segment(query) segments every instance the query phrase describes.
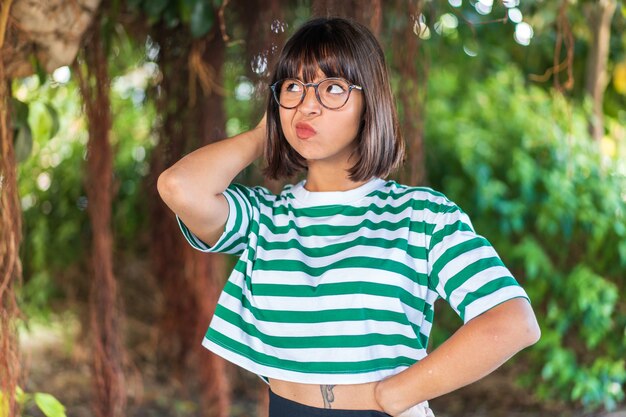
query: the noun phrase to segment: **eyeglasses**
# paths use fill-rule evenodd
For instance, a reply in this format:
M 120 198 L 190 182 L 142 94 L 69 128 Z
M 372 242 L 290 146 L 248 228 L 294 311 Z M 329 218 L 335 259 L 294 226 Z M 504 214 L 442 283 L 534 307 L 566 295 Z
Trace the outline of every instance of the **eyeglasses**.
M 304 83 L 298 79 L 290 78 L 279 80 L 270 86 L 276 101 L 281 107 L 288 109 L 293 109 L 300 105 L 304 100 L 308 87 L 313 87 L 318 101 L 322 106 L 328 109 L 335 110 L 344 106 L 348 100 L 352 89 L 363 90 L 361 86 L 350 84 L 346 79 L 333 77 L 324 79 L 317 83 Z

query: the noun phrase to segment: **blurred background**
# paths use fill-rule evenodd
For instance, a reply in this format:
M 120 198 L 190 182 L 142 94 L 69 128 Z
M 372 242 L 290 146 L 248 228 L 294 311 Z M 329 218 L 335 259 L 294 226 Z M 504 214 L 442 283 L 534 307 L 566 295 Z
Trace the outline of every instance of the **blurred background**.
M 430 402 L 437 416 L 625 416 L 626 335 L 626 3 L 616 0 L 297 0 L 2 0 L 0 12 L 0 215 L 0 416 L 265 416 L 268 388 L 259 378 L 222 361 L 200 346 L 218 295 L 235 258 L 196 252 L 184 240 L 172 215 L 156 194 L 156 179 L 161 172 L 194 148 L 255 127 L 265 107 L 271 70 L 286 38 L 312 16 L 341 16 L 358 20 L 372 29 L 385 50 L 408 153 L 404 168 L 392 177 L 410 185 L 427 185 L 445 193 L 470 215 L 478 232 L 486 236 L 529 294 L 542 328 L 542 340 L 482 381 Z M 462 323 L 445 303 L 439 301 L 430 350 L 446 339 Z M 264 185 L 277 192 L 283 184 L 263 179 L 260 160 L 236 177 L 236 182 Z

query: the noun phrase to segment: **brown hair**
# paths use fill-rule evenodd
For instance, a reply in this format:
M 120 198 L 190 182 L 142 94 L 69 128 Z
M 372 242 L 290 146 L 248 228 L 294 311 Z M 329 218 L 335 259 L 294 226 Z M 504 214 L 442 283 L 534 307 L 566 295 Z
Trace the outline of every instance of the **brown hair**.
M 404 144 L 398 125 L 397 114 L 391 91 L 387 70 L 382 49 L 373 34 L 363 24 L 340 18 L 318 18 L 305 23 L 287 42 L 282 50 L 273 73 L 271 84 L 283 78 L 297 78 L 301 72 L 304 82 L 312 82 L 319 68 L 327 77 L 341 77 L 363 87 L 364 111 L 357 137 L 356 162 L 349 172 L 352 181 L 363 181 L 375 176 L 384 178 L 400 166 L 404 157 Z M 268 166 L 264 170 L 264 174 L 273 179 L 292 176 L 307 169 L 306 162 L 288 143 L 280 126 L 279 106 L 273 98 L 270 89 L 267 107 L 267 134 L 268 138 L 265 155 Z

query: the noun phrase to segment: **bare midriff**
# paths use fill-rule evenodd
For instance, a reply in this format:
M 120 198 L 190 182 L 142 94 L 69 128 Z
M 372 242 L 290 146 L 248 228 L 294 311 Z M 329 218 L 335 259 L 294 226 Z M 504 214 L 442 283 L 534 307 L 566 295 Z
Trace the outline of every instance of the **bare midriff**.
M 342 385 L 325 385 L 305 384 L 297 383 L 274 379 L 270 379 L 270 388 L 276 395 L 308 406 L 322 408 L 383 411 L 377 403 L 375 399 L 374 391 L 376 382 L 360 384 Z

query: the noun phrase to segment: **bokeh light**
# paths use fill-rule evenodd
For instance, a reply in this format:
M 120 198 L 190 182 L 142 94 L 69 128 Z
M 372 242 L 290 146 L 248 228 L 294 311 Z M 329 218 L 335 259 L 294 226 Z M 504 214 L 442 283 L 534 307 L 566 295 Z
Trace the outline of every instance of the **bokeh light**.
M 54 81 L 60 84 L 65 84 L 69 82 L 71 77 L 71 72 L 68 66 L 64 66 L 57 69 L 53 72 L 52 77 Z
M 508 18 L 514 23 L 518 23 L 522 22 L 523 18 L 523 16 L 521 12 L 518 8 L 512 8 L 508 10 Z
M 528 23 L 524 22 L 521 22 L 516 25 L 514 37 L 516 42 L 520 44 L 525 46 L 529 45 L 532 38 L 534 34 L 532 27 Z

